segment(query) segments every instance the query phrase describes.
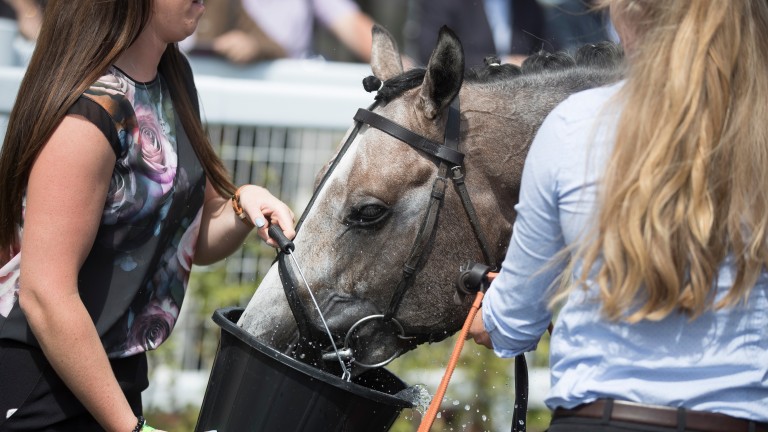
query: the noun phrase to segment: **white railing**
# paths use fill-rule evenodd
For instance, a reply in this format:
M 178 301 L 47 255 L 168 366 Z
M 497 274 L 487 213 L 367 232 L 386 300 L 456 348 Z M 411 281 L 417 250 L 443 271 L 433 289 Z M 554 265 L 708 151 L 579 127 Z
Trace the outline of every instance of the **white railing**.
M 285 59 L 262 63 L 248 67 L 236 67 L 216 59 L 201 57 L 191 59 L 206 121 L 215 124 L 233 124 L 251 126 L 268 126 L 345 130 L 352 122 L 352 117 L 357 107 L 370 105 L 373 97 L 362 89 L 362 78 L 371 74 L 369 65 L 308 60 L 293 60 Z
M 211 124 L 249 126 L 267 126 L 345 130 L 352 122 L 351 118 L 356 108 L 369 105 L 373 98 L 362 89 L 362 79 L 371 72 L 369 65 L 308 60 L 278 60 L 245 67 L 237 67 L 216 59 L 191 57 L 191 63 L 196 74 L 195 79 L 200 95 L 204 120 Z M 0 66 L 0 116 L 7 116 L 13 105 L 25 68 L 16 66 Z
M 308 60 L 277 60 L 240 68 L 215 58 L 191 57 L 191 61 L 201 102 L 202 114 L 214 146 L 233 176 L 236 184 L 251 183 L 264 185 L 293 208 L 298 215 L 310 198 L 315 175 L 332 155 L 347 128 L 352 124 L 352 117 L 357 108 L 369 105 L 374 98 L 362 89 L 362 79 L 371 73 L 369 65 Z M 0 67 L 0 136 L 4 136 L 8 117 L 24 73 L 24 67 Z M 226 262 L 227 272 L 240 281 L 256 281 L 272 259 L 261 259 L 256 251 L 246 249 Z

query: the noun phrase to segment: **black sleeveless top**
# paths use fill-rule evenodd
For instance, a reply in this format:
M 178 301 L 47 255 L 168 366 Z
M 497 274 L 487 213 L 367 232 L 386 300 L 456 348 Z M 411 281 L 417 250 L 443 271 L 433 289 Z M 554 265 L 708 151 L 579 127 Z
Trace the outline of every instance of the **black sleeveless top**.
M 167 338 L 177 320 L 186 289 L 195 249 L 205 191 L 204 171 L 175 113 L 163 76 L 146 83 L 136 82 L 114 66 L 79 98 L 68 113 L 83 116 L 101 129 L 115 152 L 116 161 L 98 232 L 92 248 L 79 273 L 78 285 L 81 297 L 94 322 L 109 358 L 120 358 L 154 349 Z M 0 270 L 0 338 L 38 345 L 17 302 L 19 266 L 23 258 L 23 249 Z M 193 102 L 197 100 L 190 69 L 186 71 Z

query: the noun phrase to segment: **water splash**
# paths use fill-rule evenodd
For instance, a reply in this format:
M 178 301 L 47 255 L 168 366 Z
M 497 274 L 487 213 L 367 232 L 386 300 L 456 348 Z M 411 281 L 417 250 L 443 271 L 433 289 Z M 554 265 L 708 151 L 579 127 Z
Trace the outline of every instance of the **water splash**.
M 412 403 L 416 411 L 423 415 L 425 414 L 433 397 L 428 391 L 426 386 L 421 384 L 415 384 L 397 393 L 396 397 L 404 399 Z

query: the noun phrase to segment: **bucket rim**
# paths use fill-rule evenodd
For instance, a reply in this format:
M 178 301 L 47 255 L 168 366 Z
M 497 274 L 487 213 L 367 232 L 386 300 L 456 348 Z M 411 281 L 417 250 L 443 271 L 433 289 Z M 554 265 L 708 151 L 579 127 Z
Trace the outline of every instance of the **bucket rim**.
M 401 408 L 415 408 L 414 403 L 394 395 L 373 389 L 351 381 L 346 381 L 339 377 L 302 362 L 280 352 L 258 340 L 236 323 L 240 316 L 244 312 L 244 308 L 235 306 L 222 308 L 215 310 L 212 318 L 215 323 L 221 327 L 222 331 L 226 331 L 260 353 L 286 366 L 310 377 L 340 389 L 377 402 Z M 402 382 L 396 375 L 382 367 L 381 370 Z M 408 384 L 402 383 L 407 388 Z

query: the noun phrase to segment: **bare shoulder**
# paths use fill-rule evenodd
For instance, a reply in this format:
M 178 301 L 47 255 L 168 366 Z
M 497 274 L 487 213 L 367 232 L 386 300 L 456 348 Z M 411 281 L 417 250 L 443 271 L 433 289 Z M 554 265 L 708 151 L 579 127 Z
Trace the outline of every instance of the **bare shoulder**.
M 34 164 L 30 175 L 27 193 L 27 202 L 28 210 L 32 210 L 39 199 L 45 203 L 45 208 L 84 217 L 86 212 L 91 218 L 100 213 L 107 193 L 115 162 L 115 155 L 106 137 L 94 124 L 79 115 L 67 115 L 59 124 L 40 153 Z
M 86 168 L 90 165 L 100 171 L 105 170 L 112 171 L 115 159 L 115 155 L 107 139 L 102 131 L 90 121 L 79 115 L 67 115 L 57 127 L 44 147 L 36 164 L 50 162 L 59 165 L 68 165 Z

